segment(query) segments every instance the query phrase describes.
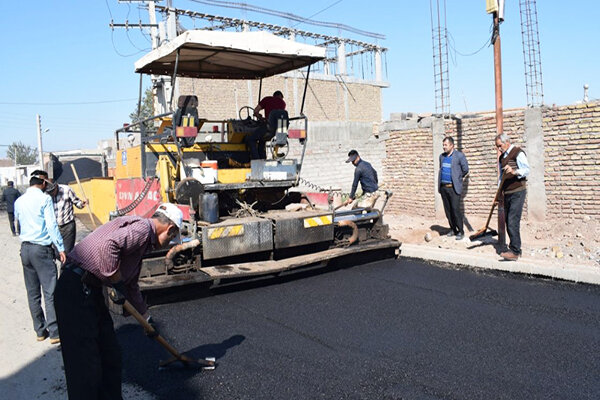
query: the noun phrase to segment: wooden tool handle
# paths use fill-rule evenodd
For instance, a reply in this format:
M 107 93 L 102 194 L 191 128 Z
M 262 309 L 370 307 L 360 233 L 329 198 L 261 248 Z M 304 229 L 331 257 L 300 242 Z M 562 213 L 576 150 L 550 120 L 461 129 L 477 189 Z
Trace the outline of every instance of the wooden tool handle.
M 89 215 L 95 230 L 97 227 L 94 217 L 92 213 L 90 205 L 88 200 L 85 194 L 84 190 L 82 186 L 76 170 L 74 164 L 71 163 L 71 167 L 79 187 L 84 201 L 86 202 Z
M 153 338 L 159 343 L 170 353 L 176 358 L 180 360 L 184 357 L 172 346 L 161 336 L 157 332 L 131 304 L 127 300 L 123 305 L 124 309 L 140 323 L 145 330 L 151 334 L 158 334 Z
M 505 180 L 506 174 L 503 174 L 503 175 L 498 188 L 496 192 L 492 206 L 485 225 L 484 231 L 486 230 L 489 225 L 490 221 L 499 198 L 500 194 L 502 191 L 502 187 Z

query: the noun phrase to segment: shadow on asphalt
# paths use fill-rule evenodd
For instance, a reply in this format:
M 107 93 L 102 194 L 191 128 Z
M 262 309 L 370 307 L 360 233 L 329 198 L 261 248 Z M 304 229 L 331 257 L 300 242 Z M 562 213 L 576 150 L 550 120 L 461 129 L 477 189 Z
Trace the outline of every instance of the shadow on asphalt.
M 208 374 L 213 373 L 196 366 L 185 366 L 181 363 L 175 362 L 164 368 L 159 368 L 160 361 L 170 360 L 171 356 L 160 344 L 149 338 L 145 337 L 140 326 L 129 323 L 116 328 L 117 335 L 122 348 L 123 383 L 130 383 L 146 392 L 152 394 L 154 399 L 200 399 L 210 397 L 200 389 L 187 383 L 200 374 Z M 215 357 L 218 369 L 219 360 L 225 357 L 230 349 L 239 345 L 245 340 L 245 336 L 236 334 L 218 343 L 203 344 L 191 349 L 178 348 L 174 341 L 167 337 L 165 339 L 180 352 L 194 360 L 204 359 L 208 357 Z M 177 388 L 175 393 L 167 388 Z M 197 340 L 201 340 L 200 333 Z

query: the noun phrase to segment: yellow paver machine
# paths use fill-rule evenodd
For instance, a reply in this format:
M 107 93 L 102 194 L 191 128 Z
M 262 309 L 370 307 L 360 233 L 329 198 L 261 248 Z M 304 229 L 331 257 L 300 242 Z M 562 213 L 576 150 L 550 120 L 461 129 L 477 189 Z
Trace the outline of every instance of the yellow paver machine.
M 235 118 L 216 121 L 198 115 L 198 98 L 193 95 L 170 96 L 169 111 L 118 129 L 115 133 L 118 148 L 116 160 L 115 185 L 116 210 L 111 216 L 130 215 L 151 216 L 159 203 L 166 201 L 177 204 L 184 213 L 185 220 L 181 241 L 166 250 L 152 253 L 145 259 L 139 285 L 145 290 L 203 282 L 226 284 L 258 276 L 270 276 L 310 266 L 324 266 L 345 256 L 377 253 L 394 258 L 400 244 L 388 237 L 388 227 L 382 221 L 382 211 L 372 208 L 362 208 L 338 212 L 327 201 L 319 208 L 297 189 L 308 139 L 308 119 L 303 110 L 311 65 L 325 58 L 325 49 L 292 41 L 264 32 L 221 32 L 194 30 L 184 33 L 147 54 L 135 63 L 136 72 L 156 76 L 168 76 L 174 88 L 177 77 L 258 80 L 275 75 L 304 68 L 306 81 L 299 116 L 279 115 L 276 120 L 262 122 L 255 119 L 251 107 L 243 107 Z M 264 129 L 267 159 L 252 159 L 247 140 L 258 129 Z M 292 147 L 297 160 L 288 156 Z

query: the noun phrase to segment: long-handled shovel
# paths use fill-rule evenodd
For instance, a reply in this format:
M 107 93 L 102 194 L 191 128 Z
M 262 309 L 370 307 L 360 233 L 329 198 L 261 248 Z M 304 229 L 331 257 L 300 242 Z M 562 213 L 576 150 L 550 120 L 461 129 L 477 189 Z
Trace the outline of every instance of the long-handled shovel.
M 88 210 L 89 216 L 94 227 L 95 230 L 97 227 L 89 202 L 88 198 L 87 198 L 82 185 L 79 178 L 75 167 L 72 163 L 71 166 L 74 176 L 75 177 L 82 195 L 83 199 L 87 204 L 87 208 Z
M 501 193 L 506 174 L 503 174 L 500 184 L 496 192 L 492 206 L 487 219 L 486 223 L 484 227 L 468 237 L 472 241 L 479 238 L 487 235 L 492 236 L 497 235 L 497 231 L 492 229 L 488 229 L 491 218 Z
M 136 319 L 143 328 L 148 332 L 148 336 L 150 336 L 165 348 L 173 357 L 166 361 L 161 362 L 159 366 L 159 370 L 174 362 L 179 361 L 186 367 L 199 367 L 207 370 L 215 368 L 215 358 L 208 358 L 204 360 L 194 360 L 180 353 L 172 346 L 160 335 L 157 332 L 129 302 L 125 301 L 123 308 Z

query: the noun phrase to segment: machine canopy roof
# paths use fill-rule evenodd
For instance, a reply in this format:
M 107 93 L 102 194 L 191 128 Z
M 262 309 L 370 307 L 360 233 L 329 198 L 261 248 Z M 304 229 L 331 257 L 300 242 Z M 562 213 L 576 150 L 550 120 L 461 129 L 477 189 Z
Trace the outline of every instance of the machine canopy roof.
M 307 66 L 325 58 L 325 48 L 305 44 L 285 39 L 263 31 L 237 32 L 191 30 L 183 33 L 170 42 L 160 46 L 135 62 L 135 72 L 150 74 L 171 76 L 175 69 L 177 49 L 180 53 L 177 68 L 177 76 L 216 79 L 257 79 L 279 74 Z

